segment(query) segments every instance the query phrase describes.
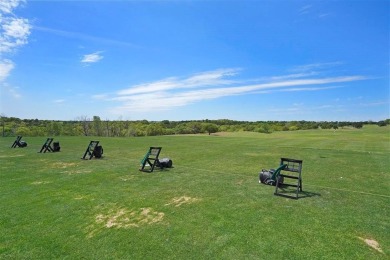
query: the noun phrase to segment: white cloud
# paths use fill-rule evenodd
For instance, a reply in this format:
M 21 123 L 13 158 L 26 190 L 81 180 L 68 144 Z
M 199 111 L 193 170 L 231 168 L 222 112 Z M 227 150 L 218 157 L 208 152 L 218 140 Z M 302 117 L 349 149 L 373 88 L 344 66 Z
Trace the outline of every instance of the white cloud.
M 28 37 L 30 33 L 31 26 L 28 19 L 20 18 L 14 16 L 8 8 L 17 7 L 17 5 L 12 3 L 16 1 L 12 1 L 7 5 L 8 1 L 5 1 L 0 8 L 0 54 L 2 54 L 10 52 L 15 51 L 17 47 L 19 47 L 28 43 Z
M 18 19 L 10 19 L 8 24 L 4 24 L 3 27 L 5 34 L 9 37 L 11 37 L 20 41 L 23 43 L 26 43 L 27 37 L 30 33 L 30 26 L 28 22 L 28 19 L 16 18 Z
M 119 95 L 127 95 L 160 91 L 164 91 L 174 89 L 190 88 L 210 86 L 228 85 L 234 82 L 229 80 L 224 79 L 224 77 L 236 75 L 240 69 L 218 69 L 220 70 L 210 71 L 199 73 L 189 77 L 182 79 L 176 77 L 172 77 L 164 79 L 159 81 L 138 85 L 132 87 L 127 89 L 122 90 L 117 93 Z
M 102 52 L 100 51 L 93 53 L 84 55 L 81 61 L 83 63 L 95 63 L 101 60 L 102 58 L 103 60 L 103 56 L 99 54 Z
M 237 69 L 225 69 L 197 74 L 183 79 L 177 77 L 173 77 L 163 80 L 135 86 L 117 92 L 116 96 L 105 99 L 113 101 L 119 102 L 122 104 L 111 111 L 120 115 L 127 112 L 144 112 L 156 110 L 167 110 L 205 100 L 215 99 L 228 96 L 263 93 L 274 91 L 316 91 L 337 88 L 339 86 L 328 86 L 328 84 L 357 81 L 366 79 L 362 76 L 325 77 L 321 78 L 301 78 L 295 79 L 299 76 L 293 76 L 289 75 L 277 77 L 271 77 L 265 82 L 257 84 L 240 84 L 233 80 L 226 80 L 224 77 L 232 76 L 237 74 Z
M 3 58 L 5 54 L 13 52 L 19 47 L 28 43 L 28 36 L 30 35 L 30 31 L 31 27 L 28 19 L 20 18 L 16 17 L 13 13 L 13 9 L 17 8 L 21 3 L 25 3 L 25 1 L 15 0 L 1 0 L 0 3 L 0 82 L 5 80 L 10 74 L 14 67 L 14 64 L 11 60 Z
M 21 0 L 4 0 L 0 1 L 0 13 L 3 13 L 7 14 L 12 13 L 12 10 L 19 6 L 21 3 L 25 3 L 27 1 Z
M 0 82 L 4 81 L 9 75 L 11 71 L 12 71 L 14 67 L 14 63 L 10 60 L 5 59 L 1 61 L 0 62 Z

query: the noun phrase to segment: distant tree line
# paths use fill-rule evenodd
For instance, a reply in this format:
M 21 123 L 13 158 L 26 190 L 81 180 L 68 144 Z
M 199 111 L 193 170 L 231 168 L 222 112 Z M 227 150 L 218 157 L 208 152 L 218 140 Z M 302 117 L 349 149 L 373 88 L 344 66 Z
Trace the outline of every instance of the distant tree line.
M 11 117 L 1 116 L 1 128 L 2 136 L 13 136 L 17 135 L 28 136 L 94 136 L 121 137 L 154 136 L 162 135 L 191 134 L 225 132 L 231 132 L 246 131 L 264 133 L 271 133 L 277 131 L 289 131 L 315 129 L 336 129 L 345 127 L 362 128 L 364 124 L 375 124 L 381 126 L 385 126 L 390 124 L 390 119 L 375 122 L 371 121 L 361 122 L 334 122 L 324 121 L 320 122 L 312 121 L 258 121 L 254 122 L 244 121 L 238 121 L 226 119 L 214 120 L 208 120 L 168 121 L 170 120 L 157 121 L 139 120 L 135 121 L 119 120 L 103 120 L 98 116 L 94 116 L 90 118 L 86 116 L 81 116 L 74 120 L 70 121 L 45 120 L 31 119 L 22 119 Z

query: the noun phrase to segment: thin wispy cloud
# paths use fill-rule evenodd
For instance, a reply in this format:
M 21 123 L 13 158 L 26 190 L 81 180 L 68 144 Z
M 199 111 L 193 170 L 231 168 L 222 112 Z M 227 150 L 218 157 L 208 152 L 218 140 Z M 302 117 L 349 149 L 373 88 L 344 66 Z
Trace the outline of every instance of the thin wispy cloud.
M 296 66 L 294 68 L 290 69 L 291 72 L 300 73 L 317 73 L 317 74 L 324 70 L 326 70 L 339 66 L 343 64 L 343 62 L 339 61 L 334 61 L 334 62 L 314 63 Z
M 0 62 L 0 82 L 4 81 L 9 75 L 11 71 L 12 71 L 14 67 L 14 63 L 11 60 L 5 59 L 1 61 Z
M 98 62 L 102 59 L 103 59 L 103 56 L 100 54 L 103 52 L 99 51 L 94 53 L 84 55 L 82 59 L 81 58 L 81 63 L 90 64 Z
M 36 25 L 32 28 L 37 31 L 45 32 L 63 37 L 70 38 L 78 39 L 86 41 L 95 42 L 102 44 L 122 46 L 136 48 L 141 48 L 135 44 L 128 42 L 100 37 L 95 36 L 83 33 L 76 32 L 72 31 L 68 31 L 50 28 L 42 26 L 38 26 Z
M 340 86 L 329 86 L 329 84 L 358 81 L 366 79 L 366 77 L 358 75 L 350 76 L 332 77 L 310 78 L 306 75 L 316 75 L 316 73 L 300 74 L 290 74 L 283 76 L 273 77 L 269 77 L 266 82 L 255 84 L 242 84 L 243 81 L 228 79 L 226 78 L 237 75 L 239 69 L 221 69 L 196 74 L 185 78 L 177 77 L 173 77 L 163 80 L 140 85 L 118 91 L 114 96 L 104 95 L 95 95 L 95 97 L 103 97 L 110 101 L 119 102 L 120 105 L 112 109 L 112 112 L 119 114 L 131 112 L 145 112 L 155 110 L 167 110 L 192 104 L 197 102 L 231 96 L 252 94 L 267 93 L 275 91 L 281 92 L 318 91 L 340 88 Z M 246 82 L 252 82 L 251 79 Z
M 312 5 L 304 5 L 306 6 L 302 6 L 298 11 L 300 15 L 303 15 L 309 13 L 311 8 L 312 8 Z
M 186 78 L 171 77 L 158 81 L 134 86 L 127 89 L 122 90 L 117 93 L 119 95 L 129 95 L 133 94 L 154 92 L 163 91 L 174 89 L 193 88 L 197 87 L 216 86 L 232 84 L 234 81 L 229 80 L 224 77 L 230 77 L 236 75 L 240 69 L 234 68 L 232 69 L 222 69 L 200 73 L 191 76 Z
M 266 110 L 270 113 L 282 114 L 280 115 L 282 115 L 290 113 L 311 113 L 314 111 L 323 110 L 321 111 L 326 111 L 334 113 L 351 110 L 352 109 L 364 109 L 365 107 L 382 106 L 387 104 L 388 106 L 389 102 L 387 101 L 379 101 L 375 102 L 366 103 L 344 104 L 346 103 L 340 104 L 322 104 L 315 106 L 311 106 L 303 104 L 295 105 L 287 107 L 275 108 L 270 108 Z
M 292 92 L 309 91 L 313 91 L 328 90 L 333 89 L 342 88 L 342 86 L 331 86 L 329 87 L 314 87 L 296 88 L 290 88 L 278 90 L 280 92 Z
M 4 84 L 0 84 L 0 89 L 2 94 L 3 94 L 2 98 L 5 98 L 18 99 L 22 97 L 22 95 L 21 95 L 18 87 L 13 87 L 6 83 L 2 83 Z
M 359 106 L 367 107 L 376 106 L 388 105 L 389 107 L 390 103 L 389 101 L 376 101 L 378 102 L 363 103 L 359 103 Z
M 298 14 L 301 16 L 305 16 L 316 17 L 322 19 L 330 15 L 330 13 L 329 12 L 325 12 L 318 6 L 309 5 L 305 5 L 298 9 Z
M 98 95 L 94 95 L 93 94 L 92 99 L 99 100 L 104 100 L 108 98 L 108 95 L 106 94 L 96 94 Z
M 318 17 L 320 18 L 324 18 L 330 15 L 330 13 L 322 13 L 324 14 L 319 14 Z
M 270 79 L 275 81 L 280 80 L 284 80 L 297 78 L 301 78 L 306 77 L 313 76 L 318 74 L 318 72 L 313 71 L 309 71 L 307 72 L 292 74 L 285 75 L 279 76 L 274 76 L 268 79 L 268 80 Z

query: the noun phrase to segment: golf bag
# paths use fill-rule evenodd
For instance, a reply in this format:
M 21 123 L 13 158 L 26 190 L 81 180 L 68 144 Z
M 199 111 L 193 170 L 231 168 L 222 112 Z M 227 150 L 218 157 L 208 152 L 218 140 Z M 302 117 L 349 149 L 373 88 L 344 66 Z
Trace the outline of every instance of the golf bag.
M 161 158 L 163 159 L 159 159 L 158 162 L 158 167 L 165 168 L 171 168 L 172 166 L 172 160 L 171 160 L 168 158 Z
M 23 141 L 20 141 L 19 146 L 20 147 L 25 148 L 23 147 L 27 147 L 27 142 Z
M 276 179 L 273 179 L 272 177 L 276 170 L 274 169 L 267 170 L 263 169 L 262 170 L 259 174 L 259 183 L 261 183 L 274 186 L 276 185 Z M 279 184 L 283 184 L 284 179 L 283 177 L 278 175 L 277 177 L 279 181 Z
M 53 142 L 53 151 L 55 152 L 59 152 L 60 150 L 60 146 L 59 142 Z
M 93 152 L 93 156 L 95 156 L 95 158 L 101 158 L 103 154 L 103 150 L 102 146 L 96 146 Z

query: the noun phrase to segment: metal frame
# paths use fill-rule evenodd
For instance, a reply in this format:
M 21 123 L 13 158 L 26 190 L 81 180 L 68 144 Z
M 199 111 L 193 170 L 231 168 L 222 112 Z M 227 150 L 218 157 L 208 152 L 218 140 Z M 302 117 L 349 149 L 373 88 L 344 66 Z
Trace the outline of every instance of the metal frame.
M 54 150 L 51 146 L 52 141 L 53 143 L 54 138 L 47 138 L 46 142 L 43 145 L 40 151 L 38 152 L 41 153 L 42 153 L 42 150 L 44 154 L 45 153 L 47 152 L 45 151 L 54 152 Z
M 162 147 L 150 147 L 148 151 L 144 157 L 141 161 L 141 169 L 139 169 L 140 171 L 149 172 L 153 172 L 154 168 L 157 166 L 161 168 L 162 169 L 161 164 L 160 166 L 159 160 L 158 158 L 161 151 Z M 149 170 L 145 169 L 148 165 L 150 168 Z
M 17 136 L 16 140 L 14 142 L 11 147 L 11 148 L 22 147 L 26 147 L 22 145 L 21 146 L 21 142 L 20 144 L 22 137 L 23 136 Z
M 90 161 L 95 154 L 94 155 L 95 150 L 99 143 L 99 141 L 90 141 L 90 142 L 82 158 L 80 158 L 85 160 L 89 159 Z M 86 158 L 88 154 L 89 158 Z
M 281 158 L 280 165 L 282 165 L 286 164 L 287 166 L 283 169 L 279 175 L 280 177 L 281 175 L 284 179 L 292 179 L 297 181 L 297 183 L 296 184 L 288 183 L 284 182 L 284 183 L 279 185 L 279 178 L 277 178 L 276 186 L 274 195 L 277 195 L 291 198 L 298 199 L 299 193 L 303 191 L 302 184 L 302 176 L 301 176 L 303 160 L 292 159 L 288 158 Z M 295 196 L 293 196 L 283 193 L 283 187 L 285 186 L 296 187 L 295 194 Z M 288 172 L 289 174 L 284 173 L 284 172 Z

